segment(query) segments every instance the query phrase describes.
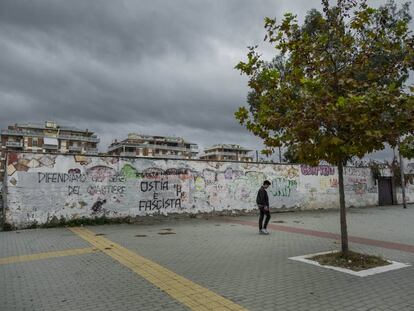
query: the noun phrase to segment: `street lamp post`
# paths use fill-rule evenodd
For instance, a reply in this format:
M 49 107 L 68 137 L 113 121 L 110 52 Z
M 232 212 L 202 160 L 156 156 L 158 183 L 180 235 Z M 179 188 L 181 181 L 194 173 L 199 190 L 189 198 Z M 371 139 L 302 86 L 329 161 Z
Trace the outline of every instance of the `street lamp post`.
M 400 150 L 400 145 L 398 144 L 399 157 L 400 167 L 401 182 L 402 196 L 403 204 L 403 208 L 407 208 L 406 203 L 405 183 L 404 168 L 403 163 L 403 159 Z

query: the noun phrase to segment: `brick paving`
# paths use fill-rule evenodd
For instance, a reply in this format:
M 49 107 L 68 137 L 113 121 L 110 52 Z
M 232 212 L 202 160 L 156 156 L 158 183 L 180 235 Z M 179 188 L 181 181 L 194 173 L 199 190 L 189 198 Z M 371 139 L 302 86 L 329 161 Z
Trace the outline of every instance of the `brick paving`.
M 411 267 L 362 278 L 290 260 L 290 257 L 337 249 L 341 246 L 336 236 L 339 232 L 339 211 L 316 211 L 312 212 L 278 213 L 272 215 L 271 223 L 274 227 L 269 236 L 257 235 L 257 229 L 249 225 L 256 222 L 255 216 L 241 217 L 221 218 L 176 220 L 152 225 L 114 225 L 87 227 L 93 232 L 136 253 L 248 310 L 414 310 L 414 268 Z M 99 252 L 0 265 L 0 310 L 189 310 L 186 306 L 104 253 Z M 414 205 L 404 211 L 400 206 L 350 209 L 348 215 L 349 235 L 363 239 L 387 242 L 392 244 L 350 243 L 351 249 L 414 265 L 414 253 L 409 250 L 414 244 Z M 0 232 L 0 258 L 91 247 L 87 242 L 66 228 L 25 230 L 15 232 Z M 323 237 L 306 234 L 307 230 L 333 234 Z M 302 229 L 298 234 L 288 230 L 279 231 L 281 227 Z M 385 246 L 402 244 L 409 248 L 391 248 Z

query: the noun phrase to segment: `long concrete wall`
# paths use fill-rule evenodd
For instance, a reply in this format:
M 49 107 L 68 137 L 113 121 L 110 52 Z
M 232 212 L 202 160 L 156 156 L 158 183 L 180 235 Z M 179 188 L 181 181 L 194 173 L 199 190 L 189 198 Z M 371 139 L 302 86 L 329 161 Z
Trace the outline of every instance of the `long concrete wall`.
M 255 202 L 257 190 L 266 178 L 273 183 L 268 190 L 271 208 L 299 208 L 303 209 L 334 208 L 339 207 L 337 168 L 329 166 L 312 167 L 297 165 L 284 165 L 236 162 L 218 162 L 133 158 L 14 153 L 8 155 L 6 183 L 5 221 L 18 228 L 27 227 L 34 223 L 41 224 L 47 223 L 53 218 L 69 220 L 84 217 L 91 218 L 105 215 L 107 218 L 132 217 L 156 214 L 214 212 L 229 210 L 256 210 Z M 371 176 L 370 168 L 345 168 L 345 180 L 346 204 L 355 206 L 378 205 L 378 188 Z

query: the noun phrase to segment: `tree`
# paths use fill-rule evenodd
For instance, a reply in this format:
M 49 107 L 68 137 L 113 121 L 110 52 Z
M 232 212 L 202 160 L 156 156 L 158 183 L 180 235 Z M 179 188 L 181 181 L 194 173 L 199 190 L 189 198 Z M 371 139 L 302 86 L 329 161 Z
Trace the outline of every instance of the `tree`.
M 287 163 L 296 164 L 300 162 L 296 155 L 296 151 L 294 150 L 292 146 L 289 146 L 285 152 L 284 155 L 284 159 Z
M 295 159 L 310 165 L 316 165 L 322 160 L 338 167 L 342 253 L 346 256 L 349 250 L 347 232 L 343 170 L 348 160 L 356 156 L 360 158 L 366 154 L 384 148 L 384 142 L 396 147 L 400 137 L 414 133 L 414 114 L 413 87 L 409 88 L 405 85 L 410 70 L 414 70 L 414 38 L 408 27 L 410 19 L 408 3 L 399 8 L 392 0 L 378 8 L 372 8 L 363 0 L 337 0 L 335 5 L 331 5 L 328 0 L 322 0 L 322 12 L 315 9 L 308 12 L 302 26 L 298 22 L 296 16 L 289 12 L 278 25 L 275 19 L 265 18 L 266 40 L 276 48 L 283 66 L 271 66 L 260 57 L 257 46 L 248 48 L 247 61 L 240 61 L 235 68 L 249 77 L 248 85 L 251 89 L 249 97 L 250 110 L 242 107 L 234 114 L 241 124 L 264 141 L 266 153 L 272 153 L 277 146 L 286 145 Z
M 405 137 L 400 145 L 399 151 L 404 158 L 410 159 L 414 158 L 414 136 L 407 136 L 409 137 Z

